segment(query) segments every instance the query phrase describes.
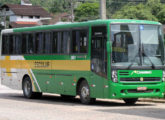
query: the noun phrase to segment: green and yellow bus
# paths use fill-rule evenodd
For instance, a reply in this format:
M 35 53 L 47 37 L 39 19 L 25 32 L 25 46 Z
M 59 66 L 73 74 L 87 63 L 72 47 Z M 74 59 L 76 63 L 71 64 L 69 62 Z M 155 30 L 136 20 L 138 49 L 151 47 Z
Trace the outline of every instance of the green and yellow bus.
M 23 93 L 26 98 L 38 98 L 42 96 L 42 93 L 54 93 L 59 94 L 63 97 L 74 97 L 79 95 L 82 103 L 87 104 L 91 103 L 97 98 L 122 99 L 128 104 L 133 104 L 140 98 L 148 97 L 150 98 L 157 97 L 161 98 L 164 97 L 165 84 L 164 57 L 164 46 L 162 29 L 162 25 L 157 22 L 141 20 L 131 20 L 113 19 L 111 20 L 98 20 L 85 22 L 81 22 L 57 25 L 51 25 L 21 28 L 7 29 L 2 31 L 0 58 L 2 77 L 2 84 L 14 89 L 23 90 Z

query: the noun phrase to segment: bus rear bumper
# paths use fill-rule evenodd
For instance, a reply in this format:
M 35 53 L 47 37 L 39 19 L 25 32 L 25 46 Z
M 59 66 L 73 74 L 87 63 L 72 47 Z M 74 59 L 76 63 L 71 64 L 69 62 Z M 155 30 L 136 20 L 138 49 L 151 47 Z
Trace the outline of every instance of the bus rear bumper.
M 125 85 L 117 83 L 112 85 L 111 84 L 110 91 L 110 98 L 118 99 L 121 98 L 163 98 L 164 96 L 164 87 L 165 87 L 163 83 L 156 84 L 144 85 Z M 141 89 L 142 87 L 142 91 Z

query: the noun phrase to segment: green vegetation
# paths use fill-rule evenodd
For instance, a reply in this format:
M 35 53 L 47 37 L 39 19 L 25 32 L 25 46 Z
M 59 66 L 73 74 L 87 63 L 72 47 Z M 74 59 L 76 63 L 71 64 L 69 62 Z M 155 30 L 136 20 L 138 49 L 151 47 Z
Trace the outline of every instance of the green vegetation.
M 119 10 L 114 13 L 111 18 L 118 18 L 133 19 L 150 20 L 158 21 L 164 24 L 165 24 L 165 4 L 163 4 L 159 1 L 161 0 L 148 0 L 147 2 L 142 4 L 142 3 L 137 4 L 129 3 L 128 4 L 124 6 Z
M 75 9 L 75 20 L 77 21 L 81 21 L 92 20 L 100 18 L 99 17 L 99 4 L 97 3 L 86 3 L 82 4 L 78 7 Z
M 158 19 L 151 13 L 150 9 L 149 9 L 144 5 L 142 4 L 134 5 L 129 4 L 125 6 L 120 10 L 116 12 L 116 13 L 112 15 L 112 18 L 119 19 L 136 19 L 145 20 L 149 20 L 158 21 Z
M 8 3 L 13 4 L 19 4 L 21 2 L 18 0 L 0 0 L 0 6 L 1 6 L 5 4 L 10 4 Z
M 160 0 L 148 0 L 145 2 L 130 2 L 130 0 L 106 0 L 107 4 L 107 18 L 112 18 L 117 19 L 115 18 L 128 19 L 134 19 L 151 20 L 158 21 L 164 24 L 165 24 L 165 5 L 163 2 L 162 4 Z M 65 12 L 70 13 L 71 11 L 71 1 L 73 1 L 75 17 L 75 21 L 83 21 L 97 19 L 99 18 L 99 0 L 88 0 L 88 2 L 85 2 L 85 0 L 29 0 L 31 1 L 33 5 L 39 5 L 43 7 L 48 11 L 53 14 Z M 6 3 L 15 4 L 19 4 L 20 2 L 20 0 L 1 0 L 0 5 L 0 6 Z M 131 0 L 133 1 L 135 0 Z

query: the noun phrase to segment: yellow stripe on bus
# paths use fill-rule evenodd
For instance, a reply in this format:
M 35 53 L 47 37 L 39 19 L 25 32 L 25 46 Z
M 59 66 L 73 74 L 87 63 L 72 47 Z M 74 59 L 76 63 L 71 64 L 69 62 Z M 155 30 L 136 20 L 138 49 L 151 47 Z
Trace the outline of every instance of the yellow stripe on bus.
M 10 67 L 11 65 L 10 64 L 6 64 L 6 72 L 8 76 L 12 76 Z M 6 62 L 9 63 L 10 63 L 10 56 L 6 56 L 5 59 Z
M 90 60 L 11 60 L 5 59 L 7 60 L 2 60 L 0 61 L 1 63 L 1 68 L 6 68 L 6 70 L 10 72 L 12 68 L 19 69 L 34 69 L 49 70 L 53 69 L 54 70 L 69 70 L 86 71 L 90 71 Z

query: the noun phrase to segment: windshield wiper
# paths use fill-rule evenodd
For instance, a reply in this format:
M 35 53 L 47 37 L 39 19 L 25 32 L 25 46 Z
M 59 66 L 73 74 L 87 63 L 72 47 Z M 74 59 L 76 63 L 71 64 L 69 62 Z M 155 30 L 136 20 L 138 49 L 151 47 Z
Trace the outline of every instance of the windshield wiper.
M 144 50 L 144 46 L 142 42 L 142 51 L 144 52 L 142 52 L 144 55 L 145 56 L 148 58 L 151 64 L 152 69 L 155 69 L 155 66 L 153 62 L 152 61 L 145 52 Z

